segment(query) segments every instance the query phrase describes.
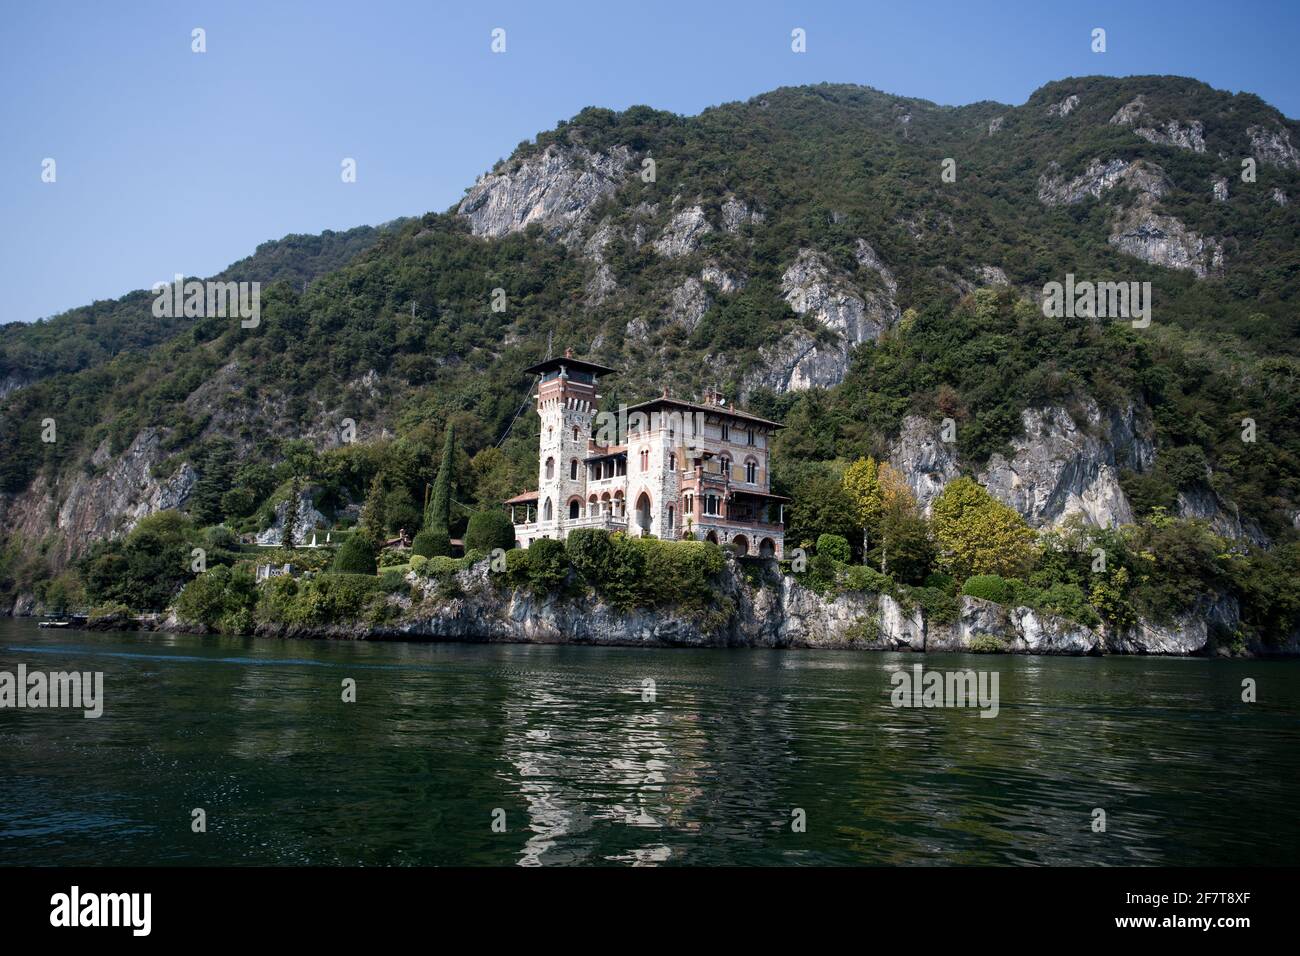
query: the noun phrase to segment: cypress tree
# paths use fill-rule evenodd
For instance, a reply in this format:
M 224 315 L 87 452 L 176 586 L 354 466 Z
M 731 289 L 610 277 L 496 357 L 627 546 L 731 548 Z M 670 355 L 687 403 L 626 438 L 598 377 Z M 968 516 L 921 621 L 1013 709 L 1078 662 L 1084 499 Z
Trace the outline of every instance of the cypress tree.
M 451 499 L 454 465 L 454 428 L 448 424 L 442 459 L 435 483 L 431 502 L 425 517 L 425 528 L 429 530 L 441 531 L 449 534 L 450 528 Z

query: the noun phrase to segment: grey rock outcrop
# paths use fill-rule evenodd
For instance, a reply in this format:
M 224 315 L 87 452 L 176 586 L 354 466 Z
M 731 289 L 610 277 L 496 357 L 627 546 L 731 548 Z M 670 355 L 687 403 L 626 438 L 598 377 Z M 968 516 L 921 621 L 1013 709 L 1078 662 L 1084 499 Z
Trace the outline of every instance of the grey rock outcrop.
M 890 463 L 904 478 L 921 508 L 928 516 L 933 501 L 942 491 L 944 486 L 960 474 L 955 443 L 942 441 L 939 426 L 919 416 L 906 416 L 902 423 L 899 435 L 891 447 Z
M 1145 108 L 1145 98 L 1141 94 L 1121 108 L 1110 118 L 1109 123 L 1113 125 L 1132 126 L 1138 121 Z
M 784 272 L 781 283 L 785 299 L 795 313 L 811 316 L 819 326 L 834 333 L 830 344 L 803 328 L 794 330 L 775 345 L 762 351 L 763 368 L 746 382 L 747 388 L 763 387 L 782 392 L 832 386 L 843 380 L 852 348 L 864 342 L 878 340 L 884 331 L 896 324 L 900 316 L 895 300 L 898 283 L 871 246 L 859 238 L 855 254 L 861 276 L 873 283 L 865 292 L 852 276 L 835 271 L 819 251 L 803 248 L 792 265 Z
M 1150 127 L 1139 127 L 1134 129 L 1134 133 L 1152 143 L 1186 149 L 1199 153 L 1205 152 L 1204 127 L 1200 121 L 1193 120 L 1185 126 L 1177 120 L 1170 119 L 1162 129 Z
M 1211 179 L 1213 197 L 1216 202 L 1227 202 L 1229 198 L 1229 187 L 1226 177 L 1220 176 L 1216 176 Z
M 700 277 L 702 281 L 714 286 L 721 294 L 728 295 L 742 291 L 747 283 L 747 277 L 742 274 L 734 274 L 724 269 L 715 262 L 710 262 L 703 267 Z
M 745 225 L 752 224 L 758 225 L 765 221 L 765 215 L 760 211 L 753 209 L 747 202 L 730 195 L 723 203 L 721 209 L 721 217 L 722 227 L 726 232 L 734 234 L 739 232 Z
M 295 545 L 302 545 L 310 542 L 314 529 L 328 527 L 329 523 L 325 516 L 314 507 L 313 500 L 316 489 L 307 488 L 301 491 L 297 500 L 292 528 Z M 282 544 L 292 504 L 289 500 L 282 500 L 276 504 L 273 524 L 256 535 L 256 543 L 263 546 L 277 546 Z
M 1047 112 L 1048 116 L 1064 117 L 1069 115 L 1078 105 L 1080 101 L 1080 96 L 1072 94 L 1059 102 L 1049 106 Z
M 1132 521 L 1132 509 L 1119 483 L 1119 471 L 1125 467 L 1141 472 L 1150 467 L 1155 453 L 1147 428 L 1134 409 L 1104 412 L 1091 400 L 1084 405 L 1084 423 L 1077 424 L 1066 409 L 1058 406 L 1025 410 L 1022 414 L 1024 432 L 1011 442 L 1012 455 L 993 454 L 977 478 L 999 500 L 1018 511 L 1034 528 L 1057 524 L 1076 513 L 1095 526 L 1109 526 Z M 961 473 L 955 444 L 941 441 L 941 426 L 916 416 L 907 416 L 891 449 L 889 462 L 902 475 L 926 515 L 945 485 Z
M 1289 130 L 1281 127 L 1270 130 L 1258 125 L 1246 128 L 1253 156 L 1261 162 L 1287 169 L 1300 169 L 1300 152 L 1291 142 Z
M 1273 188 L 1270 195 L 1273 202 L 1279 206 L 1284 207 L 1289 204 L 1289 199 L 1286 193 L 1280 188 Z
M 540 223 L 553 238 L 568 234 L 585 222 L 593 205 L 618 189 L 626 178 L 630 152 L 622 146 L 606 154 L 579 147 L 563 147 L 553 144 L 540 153 L 522 161 L 516 167 L 484 176 L 469 191 L 458 207 L 457 214 L 468 220 L 473 235 L 497 238 L 519 231 L 534 223 Z
M 713 300 L 700 280 L 691 276 L 670 292 L 666 322 L 679 324 L 688 333 L 693 332 L 701 319 L 712 305 Z
M 698 205 L 693 205 L 674 215 L 658 239 L 653 243 L 653 247 L 659 255 L 669 258 L 675 258 L 687 255 L 695 251 L 704 237 L 714 230 L 708 221 L 702 208 Z
M 1156 265 L 1191 272 L 1199 279 L 1223 272 L 1225 257 L 1223 244 L 1220 240 L 1197 233 L 1174 217 L 1155 212 L 1149 203 L 1139 202 L 1120 214 L 1113 224 L 1107 243 L 1123 253 Z
M 1140 195 L 1156 199 L 1164 196 L 1169 187 L 1168 179 L 1160 167 L 1141 160 L 1129 161 L 1117 158 L 1104 162 L 1100 159 L 1093 159 L 1083 173 L 1068 180 L 1060 175 L 1060 167 L 1055 163 L 1049 164 L 1048 170 L 1040 177 L 1038 185 L 1038 199 L 1047 206 L 1072 205 L 1090 198 L 1100 198 L 1104 193 L 1121 185 L 1130 187 Z
M 993 495 L 1020 513 L 1032 527 L 1053 525 L 1076 513 L 1095 526 L 1107 527 L 1133 522 L 1133 513 L 1118 478 L 1121 465 L 1129 465 L 1140 471 L 1148 467 L 1153 456 L 1150 440 L 1145 437 L 1132 409 L 1104 414 L 1093 401 L 1084 407 L 1085 420 L 1081 428 L 1062 406 L 1028 409 L 1021 414 L 1025 433 L 1012 441 L 1013 454 L 1010 459 L 995 453 L 977 478 Z

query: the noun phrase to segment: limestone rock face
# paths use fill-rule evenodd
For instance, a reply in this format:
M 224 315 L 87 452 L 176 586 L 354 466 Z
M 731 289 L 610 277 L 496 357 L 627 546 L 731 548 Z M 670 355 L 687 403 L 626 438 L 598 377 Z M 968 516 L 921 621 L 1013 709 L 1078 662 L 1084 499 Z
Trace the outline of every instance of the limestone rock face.
M 1186 149 L 1199 153 L 1205 152 L 1204 129 L 1200 121 L 1194 120 L 1185 126 L 1177 120 L 1169 120 L 1163 128 L 1141 127 L 1133 129 L 1136 134 L 1153 143 Z
M 1229 189 L 1226 177 L 1216 176 L 1211 181 L 1213 194 L 1215 202 L 1224 202 L 1228 201 L 1229 195 Z
M 569 234 L 586 221 L 589 211 L 596 202 L 617 190 L 626 178 L 631 152 L 621 146 L 607 154 L 576 147 L 570 148 L 552 144 L 542 152 L 521 162 L 516 169 L 487 175 L 472 187 L 457 209 L 457 214 L 468 220 L 473 235 L 497 238 L 522 230 L 534 222 L 541 224 L 553 238 Z
M 1279 206 L 1284 207 L 1289 204 L 1289 199 L 1286 193 L 1280 188 L 1273 188 L 1270 195 L 1272 200 Z
M 832 386 L 842 381 L 848 367 L 851 349 L 862 342 L 878 340 L 885 330 L 897 323 L 900 313 L 895 301 L 897 281 L 870 245 L 859 238 L 855 254 L 861 276 L 874 284 L 864 292 L 853 276 L 834 271 L 824 256 L 816 250 L 803 249 L 781 278 L 785 300 L 798 315 L 809 315 L 822 327 L 835 334 L 829 345 L 804 329 L 795 329 L 774 346 L 763 350 L 763 370 L 746 382 L 747 388 L 764 387 L 780 392 Z
M 1267 547 L 1270 543 L 1267 535 L 1252 522 L 1243 522 L 1235 505 L 1222 500 L 1207 484 L 1192 488 L 1185 488 L 1177 494 L 1177 512 L 1180 517 L 1200 519 L 1208 523 L 1212 531 L 1225 537 L 1240 541 L 1247 541 L 1261 547 Z
M 1300 169 L 1300 152 L 1291 142 L 1289 130 L 1279 127 L 1271 130 L 1261 126 L 1251 126 L 1246 129 L 1253 156 L 1261 162 L 1284 168 Z
M 1106 192 L 1120 185 L 1129 186 L 1142 195 L 1157 199 L 1165 195 L 1169 187 L 1168 179 L 1160 167 L 1141 160 L 1133 161 L 1114 159 L 1105 162 L 1100 159 L 1093 159 L 1081 175 L 1068 180 L 1061 176 L 1059 166 L 1055 163 L 1050 164 L 1048 170 L 1039 178 L 1038 199 L 1047 206 L 1072 205 L 1090 198 L 1099 198 Z
M 1080 96 L 1072 94 L 1061 101 L 1050 106 L 1047 111 L 1047 115 L 1063 117 L 1068 116 L 1078 105 L 1080 101 Z
M 1021 414 L 1025 433 L 1013 440 L 1011 458 L 995 453 L 977 478 L 994 496 L 1017 511 L 1034 527 L 1053 525 L 1078 512 L 1092 525 L 1107 526 L 1132 521 L 1132 510 L 1118 480 L 1122 467 L 1144 472 L 1151 464 L 1155 451 L 1146 429 L 1133 408 L 1105 413 L 1091 400 L 1083 407 L 1086 417 L 1080 426 L 1062 406 L 1028 409 Z M 903 476 L 926 515 L 945 485 L 960 474 L 956 444 L 941 441 L 940 426 L 917 416 L 907 416 L 891 449 L 890 463 Z
M 1206 653 L 1209 649 L 1211 632 L 1216 629 L 1228 633 L 1235 631 L 1239 623 L 1239 608 L 1234 598 L 1227 597 L 1214 600 L 1202 600 L 1197 607 L 1167 623 L 1141 621 L 1133 628 L 1123 631 L 1107 631 L 1105 638 L 1106 649 L 1113 653 L 1183 656 Z
M 752 209 L 749 204 L 733 196 L 729 196 L 723 203 L 721 210 L 722 226 L 725 231 L 733 234 L 739 232 L 744 225 L 751 224 L 762 224 L 765 220 L 765 215 L 760 211 Z
M 111 457 L 107 441 L 101 444 L 92 457 L 92 463 L 99 471 L 92 477 L 79 473 L 68 489 L 58 513 L 57 528 L 67 535 L 87 539 L 129 532 L 141 518 L 158 511 L 181 508 L 187 501 L 199 476 L 186 461 L 168 478 L 160 480 L 153 477 L 153 470 L 166 456 L 161 446 L 161 433 L 156 428 L 141 429 L 127 449 L 115 459 Z
M 713 231 L 713 227 L 708 221 L 702 208 L 698 204 L 689 207 L 674 215 L 659 238 L 653 243 L 653 247 L 659 255 L 669 258 L 675 258 L 687 255 L 694 251 L 699 245 L 704 236 Z
M 1200 235 L 1172 216 L 1156 213 L 1149 204 L 1139 202 L 1116 218 L 1107 243 L 1124 253 L 1153 264 L 1191 272 L 1199 279 L 1223 272 L 1225 257 L 1222 242 L 1217 239 Z
M 743 290 L 747 282 L 747 277 L 743 275 L 735 275 L 725 270 L 714 261 L 706 264 L 702 270 L 700 278 L 704 282 L 714 286 L 722 294 L 729 295 Z
M 1121 108 L 1110 118 L 1109 123 L 1115 125 L 1131 126 L 1135 124 L 1145 109 L 1144 96 L 1140 95 Z
M 998 116 L 988 122 L 988 135 L 991 136 L 1001 130 L 1004 124 L 1005 118 L 1004 116 Z
M 314 507 L 313 500 L 315 489 L 305 488 L 300 492 L 296 505 L 293 523 L 293 539 L 297 547 L 310 543 L 313 531 L 318 528 L 328 527 L 329 523 L 325 516 Z M 277 502 L 275 509 L 273 525 L 257 534 L 256 541 L 260 546 L 277 546 L 283 544 L 285 529 L 289 522 L 289 514 L 293 504 L 289 500 Z M 418 529 L 407 529 L 412 533 Z
M 680 285 L 673 289 L 669 297 L 669 305 L 666 320 L 670 323 L 678 323 L 689 333 L 694 331 L 700 320 L 712 305 L 712 298 L 700 280 L 691 275 Z
M 941 442 L 939 426 L 919 416 L 906 416 L 903 421 L 899 435 L 892 447 L 889 460 L 892 466 L 903 476 L 924 513 L 928 516 L 934 499 L 941 493 L 944 486 L 960 474 L 955 443 Z
M 1106 527 L 1133 522 L 1132 510 L 1118 480 L 1121 464 L 1131 464 L 1142 470 L 1149 465 L 1153 453 L 1149 440 L 1141 436 L 1132 409 L 1104 415 L 1094 402 L 1087 403 L 1086 420 L 1080 428 L 1063 407 L 1027 409 L 1021 414 L 1025 433 L 1012 441 L 1014 453 L 1010 459 L 995 453 L 977 478 L 994 496 L 1020 513 L 1032 527 L 1053 525 L 1073 514 L 1080 513 L 1089 524 Z
M 1002 268 L 990 265 L 986 265 L 979 267 L 976 271 L 976 275 L 980 284 L 984 286 L 1006 286 L 1010 284 L 1005 272 Z

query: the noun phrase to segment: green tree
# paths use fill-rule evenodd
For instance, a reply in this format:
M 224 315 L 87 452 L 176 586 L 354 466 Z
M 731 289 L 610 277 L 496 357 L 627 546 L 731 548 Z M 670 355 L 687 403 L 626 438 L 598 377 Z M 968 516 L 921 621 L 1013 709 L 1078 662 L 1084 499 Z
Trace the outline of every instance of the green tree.
M 452 490 L 454 474 L 454 457 L 455 449 L 454 428 L 449 424 L 446 430 L 442 459 L 434 485 L 432 498 L 425 519 L 425 527 L 430 530 L 441 530 L 449 533 L 450 527 Z
M 972 575 L 996 574 L 1005 577 L 1018 577 L 1031 562 L 1034 533 L 1018 513 L 995 499 L 982 487 L 969 477 L 961 477 L 949 483 L 935 501 L 932 510 L 932 523 L 939 550 L 939 564 L 963 581 Z
M 332 571 L 373 575 L 377 573 L 375 542 L 365 534 L 360 532 L 350 536 L 337 551 L 332 566 Z
M 514 526 L 507 515 L 498 508 L 477 512 L 470 517 L 464 540 L 465 552 L 477 551 L 490 552 L 497 547 L 507 551 L 514 546 L 515 540 Z

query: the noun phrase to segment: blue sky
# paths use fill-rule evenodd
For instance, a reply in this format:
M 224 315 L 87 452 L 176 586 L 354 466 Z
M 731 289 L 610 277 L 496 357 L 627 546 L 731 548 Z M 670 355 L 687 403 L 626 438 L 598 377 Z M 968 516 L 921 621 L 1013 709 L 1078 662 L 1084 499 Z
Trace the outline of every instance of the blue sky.
M 951 105 L 991 99 L 1019 105 L 1044 82 L 1072 75 L 1182 74 L 1231 91 L 1255 92 L 1293 118 L 1300 115 L 1295 49 L 1300 45 L 1300 3 L 1120 2 L 843 2 L 797 3 L 656 0 L 652 3 L 355 2 L 47 0 L 7 8 L 0 31 L 0 321 L 29 320 L 164 280 L 175 273 L 210 275 L 272 237 L 373 223 L 451 206 L 477 175 L 521 141 L 592 104 L 618 109 L 639 103 L 687 114 L 784 85 L 825 81 L 858 83 Z M 357 159 L 357 183 L 342 184 L 339 165 L 346 156 Z M 790 52 L 792 28 L 807 30 L 807 54 Z M 1090 52 L 1092 28 L 1107 29 L 1107 53 Z M 57 183 L 41 183 L 41 163 L 47 156 L 57 162 Z M 207 53 L 191 53 L 191 29 L 206 29 Z M 491 30 L 506 29 L 506 54 L 490 53 Z

